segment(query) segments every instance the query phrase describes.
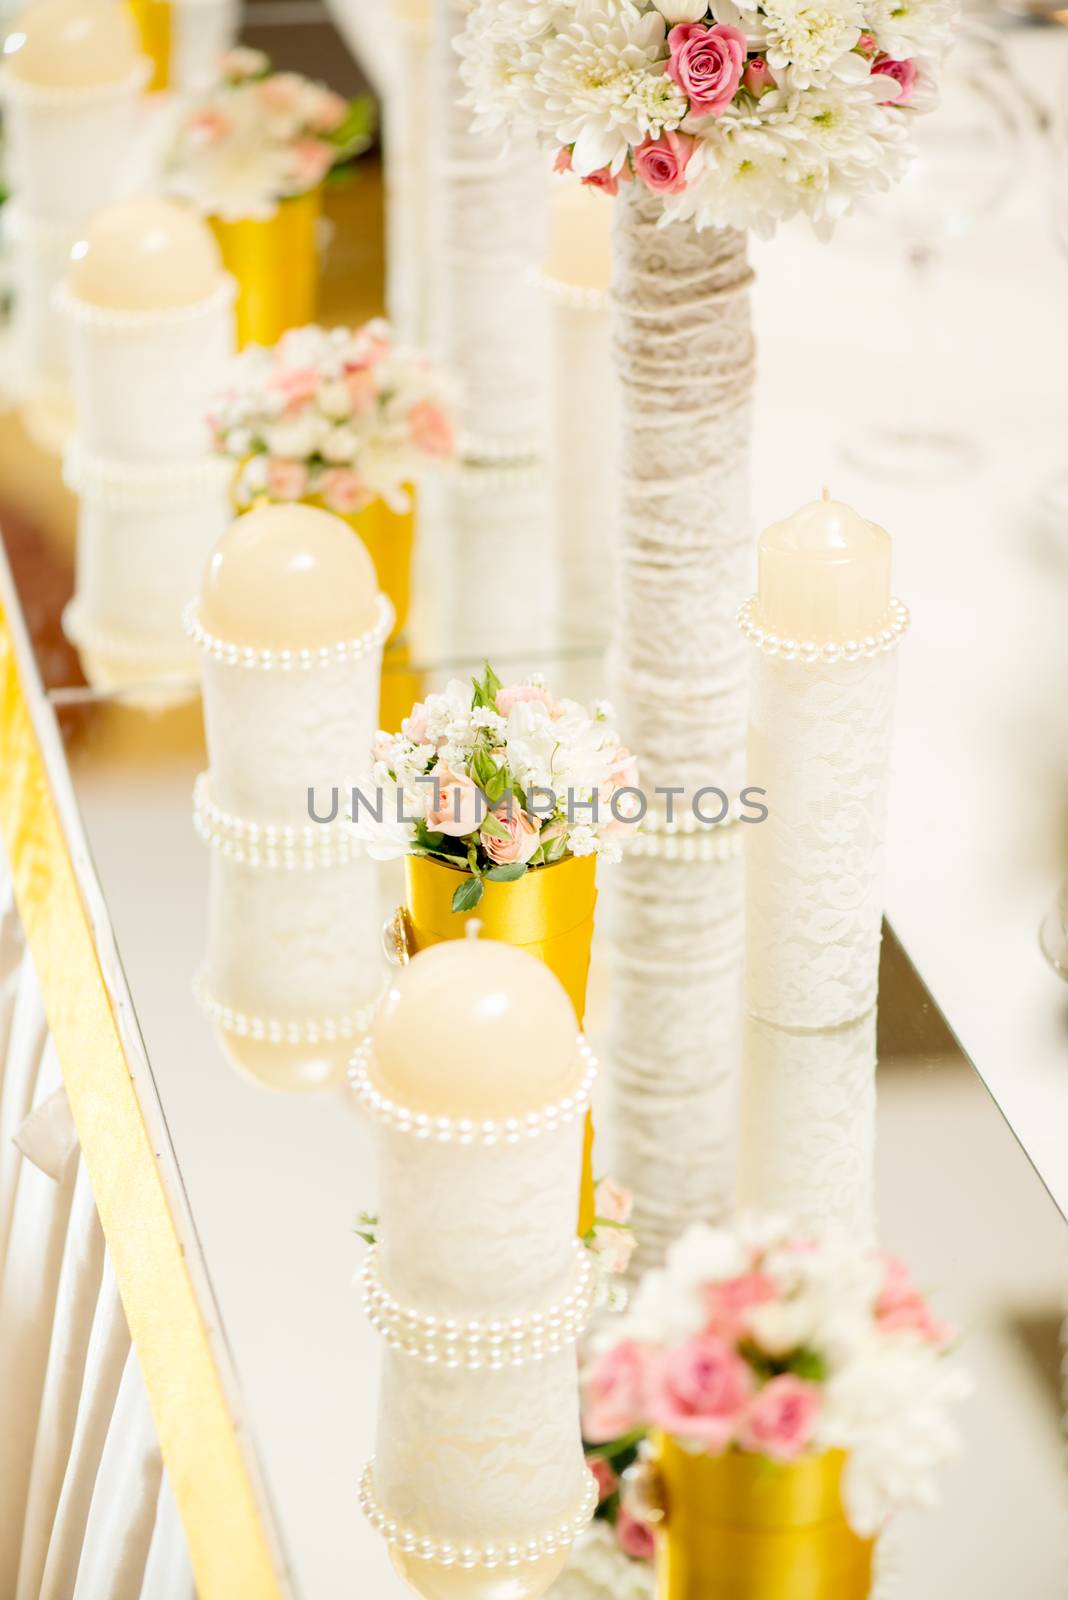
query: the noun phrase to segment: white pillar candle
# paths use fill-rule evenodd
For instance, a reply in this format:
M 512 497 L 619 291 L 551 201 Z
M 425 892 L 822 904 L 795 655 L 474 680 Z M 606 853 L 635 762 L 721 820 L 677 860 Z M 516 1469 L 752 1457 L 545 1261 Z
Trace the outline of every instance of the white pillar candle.
M 207 411 L 234 347 L 233 282 L 223 271 L 219 251 L 208 224 L 183 207 L 167 201 L 141 198 L 109 206 L 94 217 L 75 247 L 60 301 L 69 325 L 77 434 L 85 450 L 102 457 L 130 462 L 169 461 L 204 456 L 212 446 Z
M 588 1521 L 597 1497 L 581 1449 L 575 1343 L 592 1305 L 589 1256 L 574 1237 L 574 1213 L 580 1178 L 584 1115 L 593 1071 L 565 991 L 543 963 L 508 945 L 470 940 L 442 944 L 422 953 L 398 974 L 354 1068 L 353 1083 L 362 1106 L 375 1119 L 379 1178 L 379 1242 L 365 1269 L 365 1306 L 387 1344 L 380 1395 L 378 1453 L 361 1486 L 364 1508 L 389 1540 L 395 1565 L 417 1593 L 429 1597 L 532 1597 L 544 1593 L 565 1562 L 570 1542 Z
M 332 514 L 299 504 L 260 507 L 237 519 L 216 547 L 204 577 L 199 604 L 192 608 L 188 626 L 201 649 L 210 800 L 223 814 L 243 823 L 295 829 L 319 826 L 309 817 L 307 795 L 314 788 L 316 816 L 325 819 L 333 808 L 332 789 L 338 789 L 337 822 L 344 824 L 351 785 L 364 769 L 377 725 L 382 646 L 392 622 L 392 606 L 378 591 L 372 559 L 349 525 Z

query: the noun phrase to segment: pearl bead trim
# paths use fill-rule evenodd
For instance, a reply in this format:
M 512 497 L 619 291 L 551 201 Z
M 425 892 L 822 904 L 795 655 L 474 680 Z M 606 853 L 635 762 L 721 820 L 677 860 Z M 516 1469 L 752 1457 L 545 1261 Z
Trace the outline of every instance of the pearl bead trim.
M 227 813 L 216 805 L 210 794 L 210 773 L 204 772 L 197 777 L 194 788 L 193 826 L 201 841 L 228 859 L 241 864 L 269 869 L 312 870 L 347 864 L 364 854 L 362 842 L 353 836 L 347 824 L 307 824 L 300 828 L 253 822 Z
M 48 106 L 63 110 L 101 103 L 139 93 L 148 83 L 153 73 L 153 63 L 147 56 L 140 55 L 125 78 L 106 83 L 75 86 L 45 85 L 24 81 L 7 70 L 0 71 L 0 83 L 4 99 L 18 100 L 31 105 Z
M 643 824 L 643 828 L 624 845 L 624 852 L 631 857 L 672 861 L 726 861 L 742 855 L 742 837 L 739 827 L 709 826 L 704 830 L 664 826 L 663 830 L 649 829 Z
M 574 1344 L 587 1326 L 594 1304 L 596 1288 L 593 1266 L 587 1246 L 575 1239 L 575 1285 L 564 1298 L 547 1309 L 505 1319 L 467 1321 L 419 1313 L 399 1303 L 382 1285 L 378 1273 L 378 1246 L 371 1248 L 362 1270 L 363 1302 L 367 1318 L 389 1347 L 426 1364 L 452 1369 L 500 1371 L 539 1362 Z
M 571 284 L 555 278 L 543 269 L 531 268 L 530 281 L 545 294 L 549 300 L 572 310 L 585 310 L 593 312 L 607 311 L 611 303 L 609 290 Z
M 906 606 L 897 599 L 891 600 L 887 624 L 877 633 L 858 639 L 836 642 L 799 641 L 770 633 L 756 623 L 756 596 L 745 601 L 738 611 L 739 627 L 746 638 L 766 655 L 788 661 L 797 660 L 805 664 L 826 664 L 872 658 L 895 648 L 908 629 L 910 619 Z
M 178 499 L 183 503 L 226 500 L 232 475 L 232 464 L 218 457 L 206 456 L 189 459 L 170 459 L 153 463 L 133 465 L 99 458 L 75 443 L 67 450 L 63 464 L 63 482 L 77 494 L 105 506 L 145 511 L 158 507 L 162 495 L 170 506 Z
M 207 986 L 204 970 L 200 969 L 193 979 L 193 991 L 198 1004 L 209 1019 L 225 1033 L 270 1044 L 317 1045 L 348 1041 L 366 1034 L 374 1015 L 377 999 L 348 1016 L 288 1021 L 241 1012 L 217 1000 Z
M 392 1131 L 412 1134 L 418 1139 L 487 1147 L 516 1144 L 524 1137 L 534 1138 L 555 1131 L 585 1114 L 597 1068 L 593 1053 L 580 1034 L 577 1043 L 584 1065 L 582 1078 L 574 1094 L 542 1109 L 502 1121 L 463 1119 L 418 1113 L 394 1103 L 372 1084 L 367 1069 L 373 1042 L 367 1039 L 355 1054 L 349 1072 L 350 1085 L 360 1106 L 369 1117 Z
M 598 1501 L 598 1488 L 592 1473 L 588 1473 L 580 1505 L 573 1515 L 551 1530 L 525 1541 L 490 1542 L 485 1544 L 468 1542 L 456 1543 L 422 1535 L 416 1530 L 389 1517 L 377 1500 L 374 1487 L 374 1458 L 363 1470 L 358 1491 L 359 1504 L 371 1526 L 381 1533 L 388 1543 L 419 1560 L 447 1567 L 495 1569 L 499 1567 L 512 1568 L 537 1561 L 571 1545 L 589 1524 Z
M 53 303 L 56 309 L 73 322 L 122 335 L 135 335 L 161 325 L 180 325 L 214 315 L 226 309 L 237 295 L 236 279 L 221 272 L 218 284 L 208 296 L 191 304 L 151 309 L 129 309 L 102 307 L 82 300 L 62 282 L 53 292 Z
M 373 627 L 357 638 L 314 649 L 276 649 L 242 646 L 219 639 L 204 628 L 199 619 L 197 601 L 190 602 L 185 609 L 183 619 L 186 632 L 196 645 L 212 658 L 225 664 L 254 669 L 290 671 L 295 669 L 306 670 L 358 661 L 382 646 L 392 627 L 394 619 L 393 606 L 385 595 L 377 595 L 377 618 Z
M 131 671 L 142 668 L 156 677 L 163 673 L 172 674 L 196 688 L 197 665 L 195 657 L 183 650 L 180 642 L 140 639 L 105 628 L 86 620 L 83 606 L 75 597 L 63 608 L 61 626 L 66 637 L 80 650 L 109 658 Z

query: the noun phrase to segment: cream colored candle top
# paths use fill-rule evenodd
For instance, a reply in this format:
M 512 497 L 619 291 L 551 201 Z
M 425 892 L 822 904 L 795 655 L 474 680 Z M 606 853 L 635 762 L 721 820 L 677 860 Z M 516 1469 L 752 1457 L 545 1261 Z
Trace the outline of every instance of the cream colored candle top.
M 498 1119 L 527 1114 L 575 1092 L 584 1071 L 577 1045 L 578 1026 L 574 1010 L 561 984 L 543 963 L 523 950 L 496 941 L 468 938 L 440 943 L 418 954 L 396 975 L 373 1025 L 369 1073 L 378 1088 L 396 1102 L 419 1113 L 455 1118 Z
M 78 89 L 126 82 L 141 54 L 137 30 L 128 7 L 117 0 L 37 0 L 15 20 L 4 44 L 4 66 L 18 80 L 41 87 Z
M 550 190 L 550 235 L 549 250 L 544 269 L 546 278 L 568 286 L 606 292 L 610 285 L 612 260 L 611 237 L 613 206 L 607 196 L 582 183 L 573 173 L 562 173 L 554 176 Z
M 236 519 L 214 549 L 201 589 L 200 619 L 207 631 L 232 644 L 273 649 L 316 649 L 359 638 L 374 625 L 377 615 L 377 582 L 373 563 L 363 543 L 347 523 L 327 511 L 299 504 L 261 506 Z
M 757 612 L 760 627 L 784 637 L 820 643 L 843 642 L 868 636 L 885 625 L 891 597 L 891 540 L 884 529 L 860 516 L 852 507 L 831 498 L 826 488 L 822 498 L 804 506 L 787 519 L 769 526 L 759 538 Z
M 152 311 L 176 309 L 206 301 L 220 285 L 223 271 L 220 252 L 209 225 L 189 209 L 165 200 L 144 197 L 107 206 L 93 217 L 83 238 L 73 248 L 67 287 L 79 301 L 113 310 Z

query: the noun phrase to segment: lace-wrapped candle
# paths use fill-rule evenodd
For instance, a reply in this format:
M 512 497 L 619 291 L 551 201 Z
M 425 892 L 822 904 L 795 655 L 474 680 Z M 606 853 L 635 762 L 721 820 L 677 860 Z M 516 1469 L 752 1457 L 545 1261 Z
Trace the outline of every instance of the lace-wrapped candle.
M 85 451 L 106 458 L 142 462 L 186 459 L 211 453 L 207 411 L 211 397 L 219 389 L 234 340 L 232 280 L 223 272 L 219 252 L 208 225 L 180 206 L 163 200 L 139 199 L 114 204 L 96 215 L 73 251 L 72 265 L 59 299 L 68 322 L 78 436 Z
M 381 1384 L 377 1458 L 363 1476 L 363 1507 L 388 1539 L 394 1563 L 416 1592 L 426 1597 L 524 1600 L 544 1593 L 564 1564 L 570 1544 L 591 1516 L 597 1494 L 583 1460 L 579 1424 L 575 1343 L 592 1307 L 592 1279 L 587 1250 L 574 1239 L 583 1124 L 593 1070 L 564 990 L 544 965 L 522 951 L 489 941 L 466 940 L 439 945 L 415 957 L 398 975 L 352 1073 L 357 1096 L 376 1123 L 381 1237 L 365 1269 L 365 1307 L 387 1343 Z
M 259 507 L 238 519 L 218 543 L 204 577 L 199 605 L 191 608 L 187 624 L 201 649 L 210 797 L 222 816 L 240 823 L 295 828 L 345 823 L 351 785 L 363 767 L 377 727 L 382 645 L 392 623 L 392 607 L 378 591 L 371 557 L 346 522 L 322 510 L 298 504 Z M 314 793 L 314 819 L 309 816 L 309 789 Z

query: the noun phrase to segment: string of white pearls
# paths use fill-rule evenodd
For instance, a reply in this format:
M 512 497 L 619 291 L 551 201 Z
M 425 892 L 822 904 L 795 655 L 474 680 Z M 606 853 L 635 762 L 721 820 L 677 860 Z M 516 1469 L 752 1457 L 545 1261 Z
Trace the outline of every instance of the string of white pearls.
M 197 601 L 188 604 L 183 615 L 185 631 L 195 644 L 208 655 L 224 664 L 268 671 L 308 670 L 362 659 L 383 644 L 393 626 L 394 610 L 388 598 L 380 593 L 376 599 L 377 615 L 375 624 L 360 637 L 315 649 L 279 649 L 242 646 L 223 640 L 208 632 L 199 619 Z
M 363 844 L 351 832 L 347 824 L 307 824 L 300 827 L 253 822 L 226 812 L 216 805 L 210 794 L 210 773 L 199 774 L 194 786 L 194 828 L 201 841 L 230 860 L 255 867 L 289 870 L 311 870 L 345 864 L 363 855 Z
M 299 1020 L 284 1020 L 245 1013 L 220 1002 L 207 987 L 204 973 L 201 969 L 194 977 L 193 986 L 195 998 L 206 1016 L 223 1032 L 269 1044 L 318 1045 L 354 1039 L 364 1035 L 370 1026 L 377 1002 L 372 1002 L 347 1016 Z
M 755 646 L 767 655 L 787 661 L 797 660 L 805 664 L 831 664 L 872 658 L 895 648 L 909 628 L 909 612 L 904 603 L 896 599 L 891 600 L 887 623 L 882 629 L 861 639 L 833 642 L 798 641 L 766 631 L 755 620 L 756 596 L 745 601 L 738 611 L 738 621 L 741 632 Z

